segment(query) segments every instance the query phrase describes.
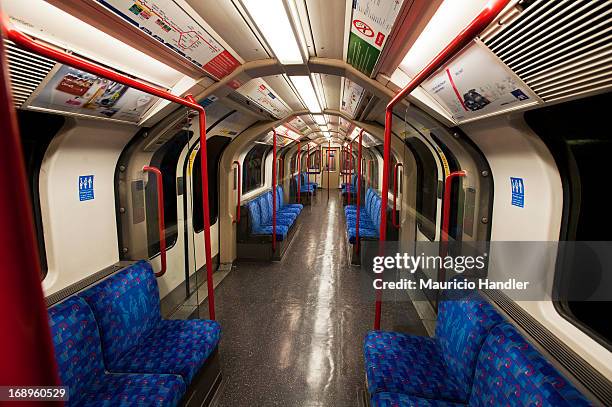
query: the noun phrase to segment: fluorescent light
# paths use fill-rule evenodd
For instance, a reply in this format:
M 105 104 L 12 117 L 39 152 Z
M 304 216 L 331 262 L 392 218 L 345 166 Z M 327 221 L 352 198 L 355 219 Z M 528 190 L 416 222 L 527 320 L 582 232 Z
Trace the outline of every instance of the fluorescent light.
M 324 134 L 325 138 L 329 139 L 331 138 L 331 134 L 328 132 L 324 132 Z
M 304 103 L 311 113 L 321 113 L 321 108 L 312 84 L 309 76 L 290 76 L 289 78 L 295 87 Z
M 427 63 L 431 60 L 454 38 L 463 30 L 466 25 L 470 22 L 486 7 L 489 0 L 458 1 L 444 0 L 417 39 L 409 50 L 400 64 L 400 69 L 405 72 L 408 76 L 413 77 L 425 67 Z
M 327 107 L 326 102 L 324 90 L 321 75 L 319 74 L 311 74 L 312 80 L 315 86 L 315 90 L 319 99 L 320 100 L 323 107 L 325 108 Z
M 327 123 L 326 119 L 324 115 L 319 114 L 317 115 L 313 115 L 314 121 L 319 125 L 326 125 Z
M 260 0 L 240 0 L 255 23 L 274 53 L 277 59 L 283 64 L 300 64 L 304 63 L 299 44 L 296 38 L 291 24 L 282 0 L 268 0 L 264 2 Z

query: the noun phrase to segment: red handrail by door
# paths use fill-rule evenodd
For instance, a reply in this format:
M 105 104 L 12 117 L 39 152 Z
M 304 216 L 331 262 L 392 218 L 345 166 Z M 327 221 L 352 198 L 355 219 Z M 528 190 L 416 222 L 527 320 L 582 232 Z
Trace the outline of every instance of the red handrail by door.
M 383 160 L 383 175 L 381 193 L 381 215 L 379 244 L 382 253 L 386 239 L 387 212 L 389 185 L 390 158 L 393 111 L 394 106 L 419 86 L 425 80 L 440 68 L 473 40 L 487 27 L 493 22 L 496 17 L 511 0 L 490 0 L 487 5 L 472 22 L 462 31 L 424 68 L 401 90 L 392 99 L 388 104 L 385 111 L 385 122 Z M 375 309 L 374 330 L 380 329 L 381 304 L 380 290 L 377 290 Z
M 161 171 L 156 167 L 148 166 L 144 166 L 142 171 L 154 173 L 156 177 L 157 196 L 158 222 L 160 250 L 161 270 L 155 274 L 156 277 L 160 277 L 164 275 L 167 269 L 166 248 L 166 244 L 164 206 L 163 183 L 163 179 Z
M 452 183 L 455 178 L 464 177 L 467 175 L 465 171 L 457 171 L 449 174 L 445 179 L 444 194 L 443 209 L 443 213 L 442 234 L 440 240 L 443 242 L 448 242 L 448 237 L 450 221 L 451 202 Z
M 0 41 L 0 186 L 0 256 L 2 263 L 0 270 L 0 307 L 2 314 L 0 321 L 0 385 L 7 386 L 60 386 L 60 381 L 49 326 L 48 317 L 41 284 L 41 271 L 28 185 L 16 115 L 12 102 L 8 65 L 4 50 L 4 42 Z M 61 406 L 63 402 L 46 402 L 47 404 Z
M 187 95 L 183 98 L 167 91 L 148 84 L 139 80 L 114 71 L 101 65 L 96 64 L 72 54 L 56 49 L 37 41 L 9 26 L 4 26 L 6 20 L 2 19 L 3 30 L 9 39 L 18 45 L 38 54 L 78 69 L 83 70 L 158 97 L 187 107 L 198 112 L 199 116 L 200 148 L 201 154 L 202 190 L 202 200 L 204 224 L 205 250 L 209 312 L 211 319 L 215 320 L 214 291 L 211 249 L 208 180 L 206 137 L 206 113 L 203 107 L 199 105 L 192 95 Z
M 237 166 L 237 199 L 236 216 L 232 223 L 238 223 L 240 222 L 241 214 L 241 167 L 239 161 L 236 160 L 232 162 Z
M 399 167 L 403 167 L 403 163 L 397 163 L 394 167 L 394 177 L 393 181 L 394 187 L 393 204 L 392 221 L 393 226 L 398 229 L 399 229 L 401 224 L 397 223 L 396 217 L 397 219 L 396 210 L 396 205 L 398 190 L 398 171 Z

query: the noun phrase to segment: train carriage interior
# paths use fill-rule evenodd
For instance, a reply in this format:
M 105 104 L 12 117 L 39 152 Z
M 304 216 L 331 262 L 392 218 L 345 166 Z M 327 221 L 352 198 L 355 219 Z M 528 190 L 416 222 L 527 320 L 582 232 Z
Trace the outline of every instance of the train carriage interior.
M 351 406 L 363 407 L 538 406 L 612 406 L 612 244 L 607 160 L 612 156 L 612 134 L 606 121 L 612 110 L 612 0 L 0 0 L 1 62 L 0 176 L 1 180 L 0 357 L 0 404 L 91 406 Z

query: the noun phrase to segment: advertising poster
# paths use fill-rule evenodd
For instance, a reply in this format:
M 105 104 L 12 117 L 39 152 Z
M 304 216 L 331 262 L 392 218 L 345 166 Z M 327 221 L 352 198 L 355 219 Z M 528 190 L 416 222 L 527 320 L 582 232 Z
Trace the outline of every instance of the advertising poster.
M 423 83 L 422 87 L 452 114 L 453 119 L 459 122 L 521 106 L 537 103 L 535 94 L 485 48 L 474 43 L 442 70 Z M 484 71 L 482 67 L 488 67 Z
M 166 46 L 193 64 L 220 79 L 226 76 L 239 66 L 240 62 L 226 50 L 202 27 L 194 20 L 173 0 L 97 0 L 97 2 L 129 23 L 135 26 L 148 35 Z
M 49 109 L 61 112 L 72 113 L 137 123 L 158 98 L 123 85 L 68 66 L 62 66 L 53 76 L 43 89 L 31 102 L 28 107 Z
M 362 97 L 365 90 L 359 85 L 355 83 L 350 80 L 345 78 L 343 86 L 341 111 L 354 118 L 355 112 Z
M 349 40 L 347 62 L 360 71 L 369 76 L 372 72 L 395 21 L 402 5 L 403 0 L 353 0 L 353 10 Z
M 291 113 L 291 110 L 283 100 L 277 95 L 274 92 L 262 78 L 256 78 L 251 80 L 237 90 L 237 92 L 254 102 L 259 106 L 267 111 L 277 118 L 285 117 Z

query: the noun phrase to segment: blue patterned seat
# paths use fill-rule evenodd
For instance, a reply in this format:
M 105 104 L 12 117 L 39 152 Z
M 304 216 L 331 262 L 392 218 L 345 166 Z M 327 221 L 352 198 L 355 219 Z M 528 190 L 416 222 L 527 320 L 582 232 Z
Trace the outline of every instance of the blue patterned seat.
M 254 235 L 272 235 L 273 227 L 269 225 L 262 224 L 262 217 L 261 213 L 260 206 L 257 200 L 253 200 L 247 204 L 249 211 L 250 228 L 251 227 L 250 233 Z M 276 236 L 276 240 L 281 241 L 285 239 L 289 229 L 288 227 L 283 225 L 277 224 L 275 230 Z
M 475 406 L 493 405 L 524 406 L 590 406 L 594 404 L 588 400 L 519 333 L 515 327 L 507 323 L 503 323 L 492 329 L 483 346 L 479 356 L 469 404 Z
M 263 217 L 264 209 L 266 212 L 267 216 L 269 216 L 270 226 L 272 222 L 273 204 L 273 199 L 272 192 L 268 192 L 263 195 L 264 196 L 259 198 L 260 207 L 262 212 L 262 221 L 264 220 Z M 277 224 L 281 224 L 286 226 L 291 227 L 295 221 L 298 215 L 292 211 L 284 211 L 277 206 Z M 278 204 L 278 198 L 277 201 Z
M 374 395 L 370 403 L 371 407 L 453 407 L 466 406 L 463 404 L 449 402 L 441 400 L 421 398 L 413 396 L 397 393 L 382 392 Z
M 220 337 L 220 327 L 217 322 L 206 320 L 161 320 L 158 286 L 150 264 L 143 260 L 110 277 L 80 294 L 92 308 L 100 329 L 104 358 L 107 369 L 112 372 L 161 373 L 181 375 L 187 385 L 216 348 Z
M 277 191 L 276 195 L 277 203 L 277 207 L 280 213 L 294 213 L 299 216 L 303 208 L 303 204 L 284 204 L 284 192 L 282 186 L 279 185 L 276 187 Z
M 502 318 L 490 304 L 475 292 L 462 299 L 440 301 L 435 338 L 413 336 L 391 332 L 373 331 L 367 335 L 364 346 L 365 365 L 369 391 L 371 395 L 381 392 L 389 392 L 402 393 L 419 397 L 441 399 L 453 402 L 466 402 L 471 390 L 475 367 L 481 346 L 489 332 L 494 326 L 501 322 Z
M 92 310 L 82 298 L 74 296 L 48 309 L 49 321 L 61 382 L 69 388 L 69 399 L 66 404 L 70 406 L 130 406 L 139 405 L 162 406 L 177 406 L 185 393 L 186 385 L 181 376 L 170 374 L 144 374 L 106 373 L 98 328 Z
M 365 206 L 360 207 L 359 234 L 360 238 L 372 239 L 377 240 L 379 237 L 380 224 L 381 198 L 371 187 L 366 193 L 365 200 Z M 347 205 L 345 208 L 345 213 L 349 243 L 354 244 L 357 239 L 357 230 L 356 205 Z
M 318 187 L 318 183 L 315 182 L 309 179 L 309 176 L 307 172 L 302 172 L 302 178 L 301 183 L 309 188 L 313 190 L 316 190 Z

